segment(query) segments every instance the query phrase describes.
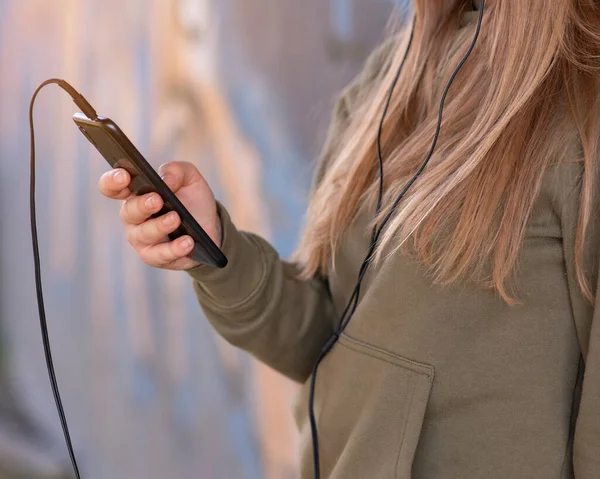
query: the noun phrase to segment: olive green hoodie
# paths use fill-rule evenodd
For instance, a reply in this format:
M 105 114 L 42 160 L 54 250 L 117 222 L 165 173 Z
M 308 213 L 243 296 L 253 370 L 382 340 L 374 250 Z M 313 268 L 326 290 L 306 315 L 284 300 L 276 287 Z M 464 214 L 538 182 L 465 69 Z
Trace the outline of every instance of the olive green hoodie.
M 565 162 L 549 167 L 526 230 L 518 278 L 520 306 L 509 306 L 491 291 L 469 285 L 442 288 L 433 283 L 424 266 L 398 253 L 367 274 L 356 313 L 341 338 L 321 364 L 317 380 L 315 408 L 319 433 L 322 477 L 327 479 L 410 478 L 419 479 L 600 478 L 600 304 L 590 305 L 580 292 L 574 268 L 574 248 L 582 167 L 580 162 Z M 295 412 L 301 435 L 301 477 L 313 478 L 311 441 L 307 401 L 311 369 L 319 351 L 339 326 L 339 315 L 348 301 L 371 238 L 366 216 L 360 216 L 345 235 L 336 254 L 335 268 L 326 280 L 298 281 L 298 265 L 282 260 L 270 244 L 255 234 L 237 231 L 223 205 L 218 204 L 224 232 L 222 249 L 231 261 L 222 271 L 202 265 L 190 271 L 199 301 L 209 321 L 224 338 L 289 377 L 304 384 Z M 360 92 L 374 81 L 391 47 L 389 43 L 373 54 L 362 73 L 342 94 L 336 106 L 328 140 L 313 184 L 318 183 L 327 167 L 333 142 L 345 129 Z M 586 251 L 586 267 L 596 289 L 597 285 L 600 210 L 596 212 Z M 581 154 L 578 148 L 572 149 L 573 160 Z

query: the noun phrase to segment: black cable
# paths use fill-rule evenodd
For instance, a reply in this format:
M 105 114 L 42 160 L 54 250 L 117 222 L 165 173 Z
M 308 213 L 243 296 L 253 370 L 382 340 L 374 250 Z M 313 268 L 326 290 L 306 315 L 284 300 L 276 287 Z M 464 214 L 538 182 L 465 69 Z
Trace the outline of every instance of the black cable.
M 35 143 L 33 111 L 35 101 L 41 89 L 50 84 L 56 84 L 66 91 L 81 110 L 91 119 L 96 119 L 97 115 L 95 111 L 87 101 L 73 88 L 66 81 L 59 79 L 51 79 L 42 83 L 35 91 L 30 102 L 29 113 L 30 139 L 30 206 L 31 228 L 37 299 L 42 339 L 49 378 L 66 444 L 75 475 L 77 479 L 81 478 L 72 443 L 55 373 L 50 344 L 43 296 L 36 214 L 35 187 Z
M 470 56 L 478 40 L 481 28 L 485 6 L 485 0 L 480 0 L 479 16 L 475 33 L 468 50 L 451 76 L 443 92 L 440 104 L 436 129 L 432 143 L 424 161 L 416 173 L 402 190 L 381 223 L 373 228 L 369 249 L 360 269 L 355 287 L 344 311 L 341 316 L 341 326 L 326 343 L 314 364 L 311 379 L 309 397 L 309 416 L 311 428 L 313 452 L 314 479 L 321 479 L 318 434 L 314 407 L 316 384 L 316 377 L 319 365 L 337 342 L 351 320 L 357 308 L 360 292 L 360 288 L 369 266 L 381 234 L 407 192 L 421 174 L 431 159 L 439 139 L 443 118 L 443 111 L 447 95 L 456 77 Z M 392 83 L 379 126 L 377 137 L 377 150 L 379 169 L 379 186 L 376 215 L 381 212 L 383 197 L 383 161 L 381 149 L 381 139 L 383 128 L 393 94 L 411 48 L 413 39 L 416 17 L 413 22 L 409 40 L 406 51 Z
M 81 479 L 58 386 L 51 351 L 43 296 L 35 201 L 35 139 L 33 111 L 35 101 L 41 89 L 50 84 L 56 84 L 66 91 L 86 116 L 91 119 L 97 119 L 97 113 L 84 97 L 65 81 L 60 79 L 49 79 L 38 86 L 31 99 L 29 111 L 30 135 L 30 204 L 31 228 L 37 298 L 42 339 L 49 378 L 66 444 L 75 474 L 77 479 Z M 486 1 L 482 0 L 476 32 L 468 51 L 452 75 L 445 89 L 441 100 L 437 127 L 431 147 L 425 161 L 397 198 L 392 207 L 380 225 L 373 228 L 370 246 L 367 255 L 360 268 L 357 283 L 342 315 L 340 329 L 328 341 L 322 349 L 314 365 L 310 388 L 309 411 L 313 444 L 315 479 L 320 479 L 320 471 L 318 435 L 314 410 L 314 399 L 318 366 L 333 347 L 352 318 L 357 308 L 361 285 L 377 245 L 380 235 L 406 193 L 422 172 L 432 157 L 440 135 L 445 100 L 452 83 L 474 48 L 480 32 Z M 377 138 L 377 150 L 379 169 L 379 187 L 376 214 L 380 214 L 383 198 L 383 162 L 381 148 L 381 139 L 383 127 L 394 91 L 409 53 L 413 41 L 415 21 L 413 21 L 408 46 L 390 89 L 379 126 Z

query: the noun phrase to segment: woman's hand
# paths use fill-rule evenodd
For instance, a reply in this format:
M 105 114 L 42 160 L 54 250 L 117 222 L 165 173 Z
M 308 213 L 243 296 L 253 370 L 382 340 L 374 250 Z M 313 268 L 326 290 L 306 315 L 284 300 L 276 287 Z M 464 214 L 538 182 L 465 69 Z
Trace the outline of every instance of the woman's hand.
M 126 230 L 128 241 L 136 250 L 144 262 L 154 267 L 173 270 L 186 270 L 195 267 L 198 263 L 186 257 L 193 249 L 194 241 L 190 236 L 184 236 L 170 242 L 168 235 L 177 229 L 181 221 L 179 216 L 175 211 L 156 218 L 150 218 L 162 209 L 163 202 L 159 194 L 153 193 L 136 197 L 129 189 L 131 178 L 125 169 L 114 169 L 101 176 L 99 183 L 100 192 L 111 199 L 125 200 L 122 206 L 120 216 Z M 159 173 L 163 180 L 216 244 L 220 248 L 221 232 L 221 224 L 217 211 L 214 195 L 208 184 L 194 165 L 183 162 L 172 162 L 160 166 Z

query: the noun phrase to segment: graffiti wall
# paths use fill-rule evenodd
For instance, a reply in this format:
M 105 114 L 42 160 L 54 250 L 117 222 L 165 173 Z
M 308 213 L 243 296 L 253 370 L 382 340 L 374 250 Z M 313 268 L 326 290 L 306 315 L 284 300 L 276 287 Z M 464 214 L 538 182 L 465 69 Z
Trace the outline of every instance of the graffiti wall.
M 85 94 L 101 114 L 115 119 L 155 167 L 171 159 L 194 162 L 204 173 L 240 228 L 255 231 L 270 239 L 286 257 L 297 240 L 313 163 L 324 137 L 335 94 L 357 73 L 369 51 L 380 41 L 393 3 L 380 0 L 213 0 L 0 0 L 0 232 L 0 478 L 55 478 L 71 476 L 46 372 L 37 317 L 28 214 L 28 101 L 37 84 L 49 77 L 64 77 Z M 289 410 L 297 387 L 217 338 L 203 318 L 186 275 L 145 267 L 126 243 L 118 218 L 119 205 L 102 198 L 96 190 L 97 179 L 108 167 L 80 136 L 70 119 L 76 107 L 59 89 L 50 87 L 42 93 L 36 106 L 39 231 L 46 302 L 57 375 L 84 478 L 144 477 L 149 478 L 296 478 L 295 451 L 296 434 Z

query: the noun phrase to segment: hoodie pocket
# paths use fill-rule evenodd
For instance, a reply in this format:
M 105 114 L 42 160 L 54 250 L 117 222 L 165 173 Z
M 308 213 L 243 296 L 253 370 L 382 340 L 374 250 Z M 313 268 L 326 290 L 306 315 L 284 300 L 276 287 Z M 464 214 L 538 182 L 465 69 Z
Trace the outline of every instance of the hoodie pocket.
M 364 478 L 393 479 L 409 479 L 434 376 L 434 369 L 431 365 L 404 358 L 352 338 L 344 334 L 320 366 L 318 372 L 315 399 L 315 412 L 318 428 L 321 469 L 322 477 L 329 479 L 360 479 Z M 312 456 L 310 427 L 307 414 L 309 386 L 307 382 L 296 406 L 296 419 L 302 431 L 302 477 L 312 477 Z

